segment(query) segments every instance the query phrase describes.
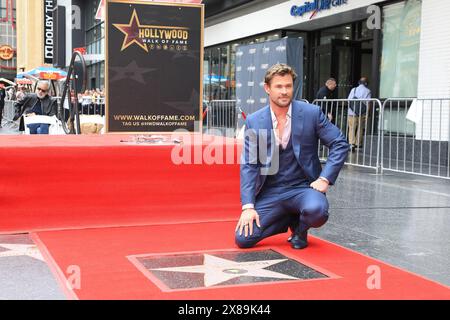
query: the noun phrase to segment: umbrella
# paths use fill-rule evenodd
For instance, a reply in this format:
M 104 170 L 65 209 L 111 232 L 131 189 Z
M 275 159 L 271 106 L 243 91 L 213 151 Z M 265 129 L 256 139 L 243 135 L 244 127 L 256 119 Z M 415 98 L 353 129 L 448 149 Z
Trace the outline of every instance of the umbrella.
M 17 74 L 17 79 L 21 79 L 26 78 L 27 75 L 30 76 L 40 79 L 47 80 L 59 80 L 67 77 L 67 72 L 63 71 L 63 70 L 52 67 L 47 67 L 43 66 L 30 70 L 30 71 Z
M 4 78 L 0 78 L 0 82 L 3 82 L 13 86 L 15 85 L 15 83 L 9 80 Z
M 22 79 L 17 79 L 16 77 L 16 83 L 19 85 L 31 85 L 33 84 L 32 80 L 24 78 Z

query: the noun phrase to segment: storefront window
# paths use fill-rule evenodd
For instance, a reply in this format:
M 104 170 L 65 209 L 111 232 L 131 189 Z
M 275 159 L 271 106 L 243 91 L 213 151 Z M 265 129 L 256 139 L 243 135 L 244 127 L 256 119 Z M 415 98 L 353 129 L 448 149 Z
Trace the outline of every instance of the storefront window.
M 380 96 L 383 98 L 398 97 L 417 97 L 419 57 L 421 25 L 421 0 L 410 0 L 384 7 L 383 12 L 384 21 L 383 24 L 383 44 L 381 68 L 381 77 Z
M 262 36 L 254 39 L 254 41 L 249 42 L 251 43 L 261 43 L 274 40 L 278 40 L 280 37 L 281 36 L 277 33 L 273 34 L 271 34 Z
M 17 48 L 17 43 L 15 23 L 15 15 L 16 11 L 15 6 L 15 1 L 7 0 L 0 0 L 0 45 L 6 45 L 13 49 Z M 15 54 L 14 54 L 13 58 L 8 60 L 0 60 L 0 69 L 1 77 L 6 77 L 12 79 L 16 72 L 17 58 Z
M 235 75 L 235 71 L 236 47 L 239 45 L 263 42 L 280 39 L 282 33 L 278 32 L 241 40 L 230 44 L 223 45 L 219 47 L 205 48 L 203 74 L 204 96 L 205 101 L 216 100 L 232 100 L 236 99 Z
M 320 45 L 329 44 L 333 39 L 348 40 L 352 40 L 352 37 L 353 27 L 350 23 L 349 25 L 345 25 L 337 27 L 326 29 L 320 32 Z
M 204 89 L 204 98 L 207 100 L 232 100 L 235 96 L 235 73 L 234 66 L 236 45 L 228 45 L 214 48 L 205 49 L 203 75 Z
M 220 75 L 220 49 L 218 48 L 213 48 L 211 51 L 211 57 L 210 72 L 209 76 L 210 88 L 211 92 L 210 97 L 211 100 L 220 100 L 220 81 L 219 83 Z
M 211 84 L 210 73 L 210 65 L 211 61 L 210 54 L 210 50 L 206 49 L 204 53 L 203 72 L 203 97 L 204 101 L 208 101 L 210 100 L 211 90 L 210 82 Z
M 228 100 L 230 91 L 229 85 L 230 75 L 230 49 L 228 45 L 220 48 L 220 75 L 219 79 L 220 91 L 220 100 Z
M 364 40 L 373 39 L 373 29 L 369 29 L 365 20 L 359 24 L 360 29 L 360 33 L 358 36 L 359 40 Z
M 86 41 L 86 48 L 88 54 L 98 55 L 102 56 L 105 52 L 105 26 L 104 22 L 96 19 L 96 13 L 101 0 L 94 0 L 86 2 L 85 19 Z M 87 70 L 89 77 L 89 83 L 90 89 L 104 88 L 105 82 L 105 62 L 101 60 L 93 60 L 87 62 Z
M 236 71 L 234 66 L 236 65 L 236 48 L 240 45 L 236 43 L 231 45 L 231 59 L 230 78 L 230 99 L 235 101 L 236 97 Z

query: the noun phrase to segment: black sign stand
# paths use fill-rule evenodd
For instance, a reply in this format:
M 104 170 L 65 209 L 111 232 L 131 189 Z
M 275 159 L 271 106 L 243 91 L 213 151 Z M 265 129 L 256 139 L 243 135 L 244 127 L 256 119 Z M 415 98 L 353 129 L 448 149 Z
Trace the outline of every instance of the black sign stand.
M 202 82 L 203 66 L 203 36 L 204 6 L 199 4 L 157 3 L 138 1 L 108 0 L 106 6 L 106 131 L 110 133 L 167 133 L 182 129 L 188 132 L 201 132 L 201 125 L 203 86 Z

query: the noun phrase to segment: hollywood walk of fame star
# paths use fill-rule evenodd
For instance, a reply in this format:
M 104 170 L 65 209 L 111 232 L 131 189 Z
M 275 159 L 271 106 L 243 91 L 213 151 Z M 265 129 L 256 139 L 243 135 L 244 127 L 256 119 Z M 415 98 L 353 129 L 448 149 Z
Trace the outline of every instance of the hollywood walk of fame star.
M 143 68 L 138 66 L 136 62 L 137 61 L 132 61 L 130 64 L 124 67 L 110 67 L 110 70 L 116 72 L 115 76 L 110 79 L 110 83 L 111 82 L 119 81 L 125 79 L 131 79 L 142 84 L 146 84 L 145 80 L 143 76 L 144 74 L 158 70 L 155 68 Z
M 287 280 L 299 280 L 299 278 L 294 277 L 265 269 L 271 266 L 279 264 L 288 260 L 289 259 L 266 260 L 243 262 L 238 262 L 220 258 L 212 255 L 204 254 L 204 264 L 202 265 L 177 267 L 153 269 L 150 271 L 158 271 L 186 273 L 197 273 L 204 274 L 204 283 L 205 287 L 212 287 L 236 278 L 243 277 L 252 277 L 267 278 Z
M 136 10 L 134 10 L 129 24 L 112 24 L 119 30 L 126 35 L 122 46 L 121 51 L 125 50 L 127 48 L 133 44 L 137 44 L 147 52 L 149 53 L 148 48 L 146 43 L 144 43 L 143 39 L 139 37 L 139 29 L 146 26 L 141 25 L 137 14 Z
M 0 259 L 3 258 L 7 257 L 28 256 L 38 260 L 45 262 L 45 261 L 42 255 L 36 245 L 13 244 L 0 244 L 0 248 L 4 248 L 9 250 L 7 251 L 0 252 Z

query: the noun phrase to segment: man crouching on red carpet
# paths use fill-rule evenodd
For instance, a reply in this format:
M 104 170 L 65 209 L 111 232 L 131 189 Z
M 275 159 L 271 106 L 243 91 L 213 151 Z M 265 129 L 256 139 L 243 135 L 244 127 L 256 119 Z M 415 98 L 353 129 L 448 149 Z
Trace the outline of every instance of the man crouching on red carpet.
M 241 180 L 240 187 L 242 206 L 242 213 L 236 228 L 235 241 L 240 248 L 250 248 L 265 238 L 292 230 L 292 235 L 289 240 L 293 249 L 302 249 L 307 247 L 307 236 L 309 228 L 319 228 L 327 222 L 329 205 L 326 196 L 329 186 L 334 184 L 348 154 L 349 146 L 341 131 L 329 121 L 317 106 L 293 100 L 294 83 L 297 76 L 290 66 L 283 64 L 277 64 L 269 69 L 265 78 L 265 89 L 271 104 L 247 117 L 245 139 L 241 162 Z M 318 155 L 318 140 L 328 147 L 330 152 L 326 165 L 322 168 Z

